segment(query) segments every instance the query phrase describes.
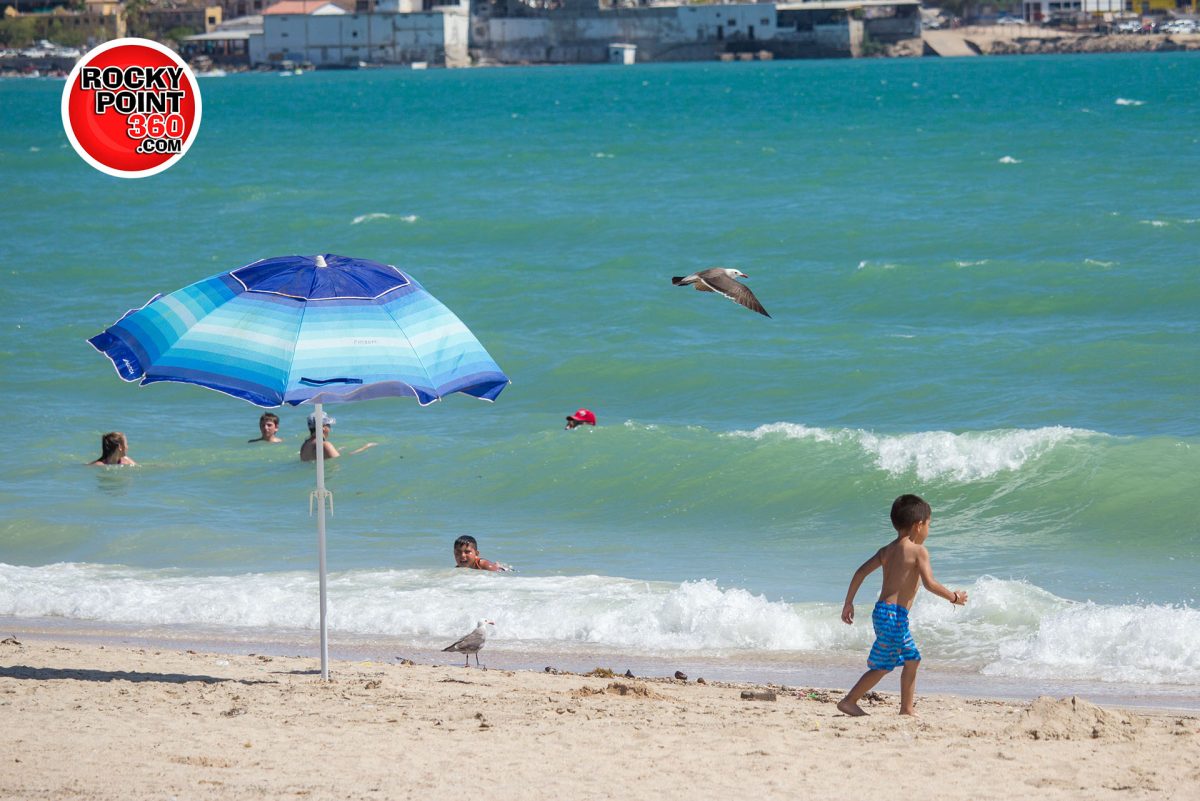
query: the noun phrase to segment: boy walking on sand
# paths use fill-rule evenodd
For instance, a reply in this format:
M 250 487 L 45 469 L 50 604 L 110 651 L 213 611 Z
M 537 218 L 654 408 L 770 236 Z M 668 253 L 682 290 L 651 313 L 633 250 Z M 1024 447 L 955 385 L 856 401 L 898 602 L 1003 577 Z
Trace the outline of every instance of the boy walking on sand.
M 839 711 L 852 716 L 866 715 L 857 702 L 897 665 L 902 665 L 900 715 L 915 715 L 914 702 L 916 676 L 921 657 L 909 629 L 908 614 L 920 585 L 956 605 L 966 605 L 967 591 L 951 591 L 934 579 L 929 556 L 924 544 L 929 534 L 932 507 L 918 495 L 904 494 L 895 499 L 891 511 L 891 521 L 897 532 L 896 539 L 878 551 L 857 569 L 850 582 L 841 616 L 846 625 L 854 621 L 854 598 L 865 578 L 877 568 L 883 568 L 882 588 L 872 616 L 876 639 L 868 658 L 868 670 L 837 705 Z

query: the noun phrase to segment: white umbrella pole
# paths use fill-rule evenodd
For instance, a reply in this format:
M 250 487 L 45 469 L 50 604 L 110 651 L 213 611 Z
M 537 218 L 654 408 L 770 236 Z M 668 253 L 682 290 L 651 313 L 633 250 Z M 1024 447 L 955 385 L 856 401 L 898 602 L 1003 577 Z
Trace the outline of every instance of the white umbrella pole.
M 326 531 L 325 506 L 327 494 L 324 479 L 324 463 L 323 408 L 321 403 L 315 403 L 316 487 L 316 498 L 319 509 L 317 519 L 319 566 L 320 622 L 321 680 L 328 680 L 327 592 L 326 567 Z

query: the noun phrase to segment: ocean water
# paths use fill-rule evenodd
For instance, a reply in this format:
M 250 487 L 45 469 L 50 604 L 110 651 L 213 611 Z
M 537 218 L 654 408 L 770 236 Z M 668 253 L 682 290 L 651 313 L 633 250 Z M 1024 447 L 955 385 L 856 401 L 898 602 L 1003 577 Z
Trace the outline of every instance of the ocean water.
M 308 409 L 282 409 L 283 446 L 251 445 L 259 409 L 189 385 L 128 386 L 84 340 L 152 296 L 262 257 L 292 253 L 352 254 L 403 266 L 470 326 L 513 381 L 494 405 L 459 396 L 423 409 L 411 401 L 383 400 L 332 407 L 338 447 L 379 446 L 328 465 L 331 639 L 364 653 L 434 652 L 485 616 L 498 622 L 489 659 L 512 666 L 552 657 L 587 665 L 652 660 L 703 665 L 710 676 L 823 666 L 852 682 L 865 660 L 877 575 L 859 593 L 860 624 L 840 624 L 840 603 L 853 570 L 892 536 L 886 514 L 895 495 L 917 491 L 935 508 L 929 548 L 938 580 L 972 594 L 966 609 L 922 594 L 912 620 L 927 665 L 987 687 L 1090 688 L 1194 698 L 1200 685 L 1200 417 L 1200 103 L 1200 57 L 1190 53 L 1074 57 L 831 61 L 435 71 L 240 75 L 201 81 L 205 113 L 195 145 L 179 164 L 153 178 L 125 182 L 93 171 L 69 147 L 59 118 L 60 81 L 0 80 L 0 167 L 5 193 L 0 338 L 9 461 L 0 478 L 0 621 L 247 642 L 282 638 L 298 652 L 316 653 L 317 604 L 311 467 L 296 460 Z M 670 277 L 713 265 L 737 266 L 773 317 L 766 319 L 717 297 L 671 286 Z M 453 571 L 451 541 L 466 531 L 515 574 Z M 125 431 L 137 469 L 86 469 L 105 430 Z M 564 416 L 582 405 L 597 412 L 599 427 L 563 432 Z

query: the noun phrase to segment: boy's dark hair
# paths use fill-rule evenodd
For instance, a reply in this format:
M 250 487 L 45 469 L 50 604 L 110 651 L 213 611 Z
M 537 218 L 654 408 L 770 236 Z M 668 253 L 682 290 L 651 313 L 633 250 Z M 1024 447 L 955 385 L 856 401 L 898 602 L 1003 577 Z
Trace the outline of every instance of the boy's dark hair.
M 461 535 L 454 541 L 454 548 L 457 548 L 463 545 L 470 545 L 478 551 L 478 546 L 474 537 L 470 535 Z
M 896 498 L 891 508 L 890 516 L 893 527 L 898 531 L 903 531 L 918 523 L 931 519 L 932 512 L 931 507 L 926 501 L 916 494 L 905 494 Z
M 271 412 L 264 412 L 260 417 L 260 424 L 266 421 L 270 421 L 274 422 L 278 425 L 280 421 L 278 415 Z

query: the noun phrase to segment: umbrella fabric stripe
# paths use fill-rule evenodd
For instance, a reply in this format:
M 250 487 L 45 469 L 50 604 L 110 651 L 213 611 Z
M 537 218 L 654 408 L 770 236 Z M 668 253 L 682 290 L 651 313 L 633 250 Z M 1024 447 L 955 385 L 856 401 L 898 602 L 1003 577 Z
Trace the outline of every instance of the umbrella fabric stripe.
M 160 314 L 163 321 L 168 322 L 177 333 L 184 332 L 212 310 L 200 308 L 198 304 L 188 303 L 191 299 L 184 291 L 165 296 L 160 300 L 154 310 Z
M 490 401 L 494 401 L 509 382 L 508 378 L 497 370 L 491 370 L 464 376 L 443 386 L 440 392 L 443 396 L 459 392 Z
M 441 387 L 451 383 L 455 377 L 464 374 L 474 375 L 478 373 L 499 372 L 494 362 L 483 354 L 472 354 L 459 359 L 439 362 L 434 369 L 430 369 L 431 382 L 435 385 Z
M 287 392 L 288 403 L 314 398 L 319 394 L 323 402 L 336 399 L 361 399 L 376 395 L 370 385 L 400 378 L 410 387 L 422 403 L 429 403 L 447 394 L 478 383 L 486 385 L 477 392 L 467 392 L 478 397 L 496 394 L 508 382 L 494 362 L 465 327 L 455 317 L 452 324 L 445 324 L 445 317 L 453 317 L 444 311 L 438 337 L 429 337 L 424 346 L 415 350 L 394 331 L 381 331 L 362 322 L 348 337 L 344 327 L 336 328 L 333 335 L 323 339 L 309 336 L 311 328 L 328 328 L 314 311 L 306 316 L 302 341 L 298 344 Z M 321 380 L 334 377 L 361 379 L 366 386 L 307 387 L 300 384 L 300 378 Z M 469 373 L 464 380 L 461 371 Z
M 204 343 L 180 345 L 161 357 L 145 374 L 152 375 L 172 375 L 195 371 L 225 373 L 241 381 L 249 381 L 267 386 L 281 387 L 288 368 L 282 362 L 268 363 L 254 359 L 254 349 L 225 349 L 218 354 L 204 348 Z
M 288 367 L 286 360 L 277 358 L 265 359 L 259 357 L 253 346 L 242 343 L 233 344 L 225 340 L 221 340 L 222 352 L 218 355 L 213 353 L 211 344 L 201 337 L 189 337 L 158 358 L 150 370 L 164 364 L 180 367 L 186 367 L 190 365 L 227 365 L 232 369 L 240 371 L 240 364 L 253 364 L 255 370 L 282 376 L 287 375 Z
M 294 406 L 304 403 L 325 403 L 359 401 L 385 397 L 415 397 L 422 407 L 436 401 L 440 398 L 431 395 L 426 391 L 414 388 L 402 382 L 388 381 L 364 385 L 317 388 L 306 388 L 290 391 L 284 399 L 284 403 Z
M 150 364 L 173 343 L 175 336 L 173 332 L 166 332 L 154 326 L 152 316 L 140 314 L 111 327 L 108 332 L 125 346 L 133 357 L 129 370 L 136 371 L 130 380 L 140 377 L 146 366 Z M 168 333 L 172 336 L 169 342 L 166 337 Z
M 145 385 L 161 382 L 171 382 L 195 384 L 243 399 L 262 407 L 276 407 L 282 405 L 283 397 L 271 388 L 239 381 L 225 375 L 200 371 L 192 371 L 185 375 L 153 377 L 147 375 L 140 384 Z
M 264 355 L 271 359 L 285 360 L 292 350 L 294 338 L 286 338 L 278 328 L 265 327 L 259 322 L 241 315 L 236 316 L 214 314 L 203 322 L 196 325 L 181 341 L 194 341 L 218 345 L 224 342 L 239 343 L 234 347 L 241 347 Z
M 167 295 L 147 307 L 147 311 L 155 311 L 167 318 L 174 315 L 172 323 L 179 332 L 196 321 L 203 318 L 227 302 L 237 294 L 237 288 L 218 278 L 214 278 L 195 283 Z
M 230 299 L 232 295 L 228 286 L 222 282 L 210 279 L 187 287 L 157 299 L 113 326 L 110 330 L 136 354 L 140 365 L 151 364 L 170 350 L 184 333 L 198 320 L 210 315 L 218 308 L 217 304 Z

